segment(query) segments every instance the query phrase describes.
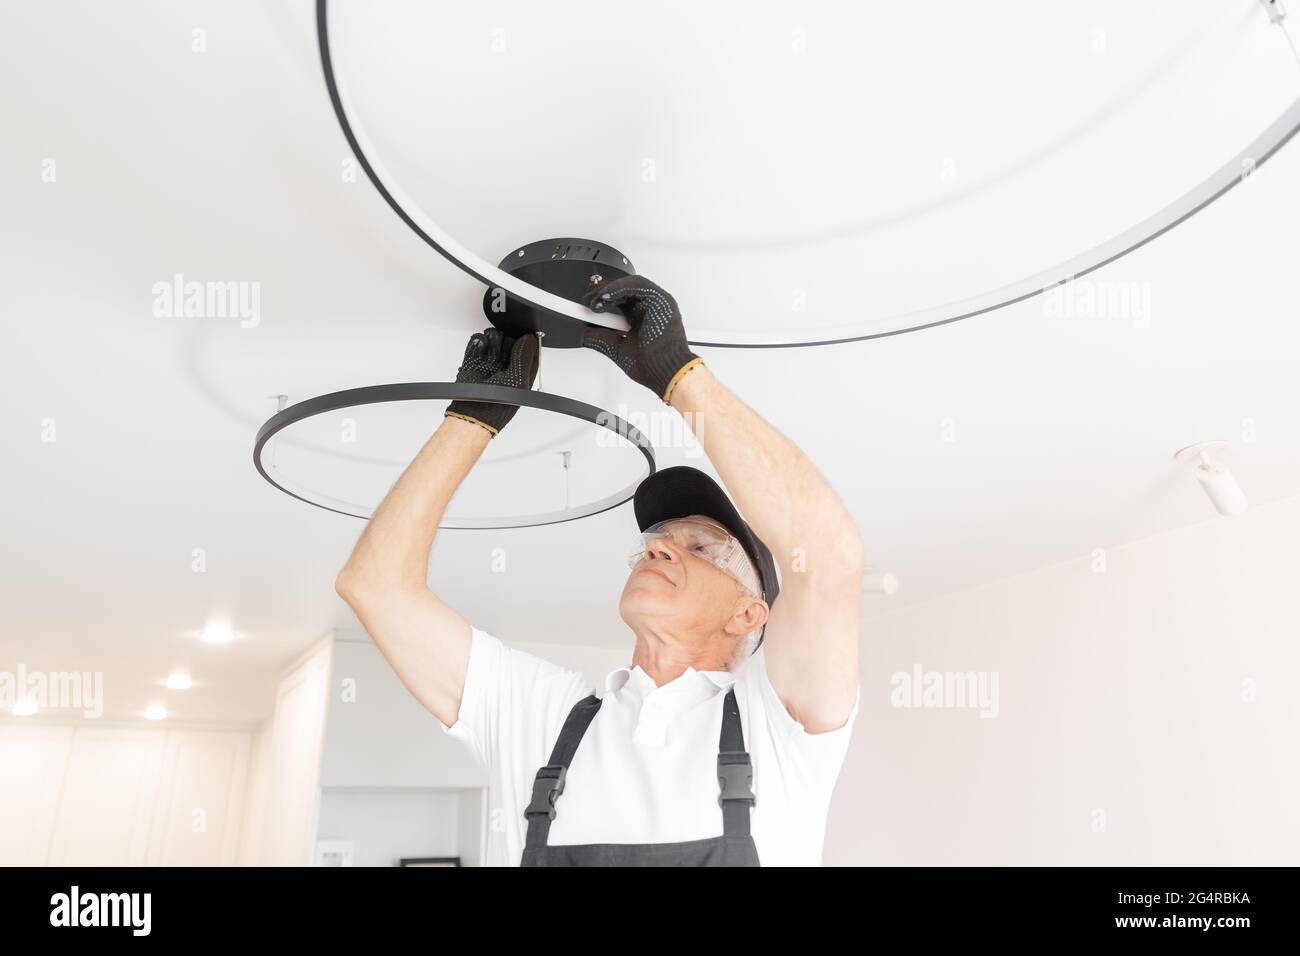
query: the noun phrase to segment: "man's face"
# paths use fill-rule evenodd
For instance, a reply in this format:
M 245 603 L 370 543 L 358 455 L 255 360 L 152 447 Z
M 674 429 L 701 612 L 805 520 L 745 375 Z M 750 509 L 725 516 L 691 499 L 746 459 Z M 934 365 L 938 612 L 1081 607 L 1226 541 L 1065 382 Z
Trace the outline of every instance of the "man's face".
M 737 579 L 717 566 L 699 544 L 711 538 L 725 540 L 731 536 L 726 528 L 713 519 L 697 515 L 664 524 L 660 529 L 666 533 L 651 540 L 627 579 L 620 601 L 620 615 L 634 629 L 637 622 L 657 624 L 681 639 L 724 632 L 737 639 L 755 628 L 751 620 L 736 620 L 737 613 L 756 603 L 760 608 L 751 610 L 751 614 L 762 613 L 763 603 L 746 592 Z

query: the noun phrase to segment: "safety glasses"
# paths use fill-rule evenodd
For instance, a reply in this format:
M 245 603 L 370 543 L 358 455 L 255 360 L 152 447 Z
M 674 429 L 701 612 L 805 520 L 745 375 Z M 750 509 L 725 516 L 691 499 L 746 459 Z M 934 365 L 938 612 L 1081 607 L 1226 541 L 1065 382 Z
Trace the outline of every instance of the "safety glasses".
M 739 582 L 750 596 L 759 596 L 757 572 L 739 540 L 720 527 L 695 519 L 669 519 L 651 526 L 641 533 L 639 544 L 628 556 L 628 566 L 634 568 L 645 556 L 647 548 L 657 539 L 669 538 L 679 550 L 709 562 Z

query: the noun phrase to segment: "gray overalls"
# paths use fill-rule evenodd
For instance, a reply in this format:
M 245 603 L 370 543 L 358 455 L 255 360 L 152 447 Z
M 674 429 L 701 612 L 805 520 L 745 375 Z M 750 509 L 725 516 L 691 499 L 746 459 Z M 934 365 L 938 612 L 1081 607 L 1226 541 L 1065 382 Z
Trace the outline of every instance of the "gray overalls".
M 752 790 L 752 766 L 745 745 L 734 689 L 729 689 L 724 698 L 717 767 L 724 832 L 717 837 L 663 844 L 625 844 L 621 843 L 547 846 L 550 826 L 556 815 L 556 800 L 563 792 L 567 770 L 586 731 L 602 702 L 593 694 L 575 704 L 566 719 L 548 762 L 536 774 L 530 803 L 525 812 L 529 826 L 521 866 L 759 866 L 758 854 L 750 832 L 750 811 L 756 800 Z

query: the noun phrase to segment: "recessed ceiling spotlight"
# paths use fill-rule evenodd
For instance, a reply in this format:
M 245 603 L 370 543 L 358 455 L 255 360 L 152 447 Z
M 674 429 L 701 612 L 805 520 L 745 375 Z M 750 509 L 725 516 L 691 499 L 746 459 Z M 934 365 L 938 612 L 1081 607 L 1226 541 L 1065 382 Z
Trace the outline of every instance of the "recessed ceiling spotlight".
M 170 689 L 175 690 L 184 690 L 192 688 L 191 676 L 187 673 L 179 671 L 170 674 L 165 681 L 165 686 Z
M 12 709 L 13 716 L 25 717 L 34 715 L 37 711 L 36 704 L 25 699 L 17 702 Z
M 1205 441 L 1183 448 L 1174 455 L 1175 459 L 1181 463 L 1192 466 L 1196 475 L 1207 495 L 1220 514 L 1227 516 L 1240 515 L 1248 509 L 1249 503 L 1243 491 L 1234 478 L 1223 459 L 1228 447 L 1227 441 Z
M 165 706 L 159 703 L 149 704 L 144 713 L 144 717 L 149 720 L 162 720 L 166 718 L 167 714 Z
M 235 639 L 235 634 L 229 623 L 224 621 L 215 621 L 209 623 L 200 634 L 200 638 L 207 643 L 216 645 L 230 643 Z

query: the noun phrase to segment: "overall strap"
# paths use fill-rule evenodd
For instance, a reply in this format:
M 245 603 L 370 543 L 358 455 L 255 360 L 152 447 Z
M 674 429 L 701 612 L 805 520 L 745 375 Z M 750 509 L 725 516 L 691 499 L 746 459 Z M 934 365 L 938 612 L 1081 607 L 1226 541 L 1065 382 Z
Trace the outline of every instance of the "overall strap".
M 601 704 L 601 698 L 591 695 L 576 703 L 569 713 L 553 748 L 549 763 L 538 770 L 534 782 L 531 800 L 525 812 L 528 823 L 526 847 L 546 847 L 551 823 L 556 816 L 555 804 L 558 797 L 563 791 L 567 770 L 585 733 Z
M 756 801 L 752 788 L 752 768 L 750 755 L 746 752 L 737 702 L 733 688 L 728 690 L 724 699 L 717 768 L 720 787 L 719 801 L 724 817 L 724 836 L 729 839 L 746 839 L 750 837 L 750 812 Z

